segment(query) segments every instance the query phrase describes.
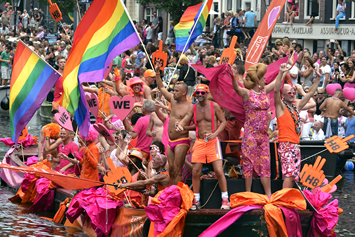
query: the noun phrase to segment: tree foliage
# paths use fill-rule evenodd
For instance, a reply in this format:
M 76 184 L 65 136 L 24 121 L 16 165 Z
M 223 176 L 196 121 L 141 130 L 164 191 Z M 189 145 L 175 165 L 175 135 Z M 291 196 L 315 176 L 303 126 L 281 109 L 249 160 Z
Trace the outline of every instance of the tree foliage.
M 170 13 L 170 14 L 172 18 L 175 23 L 179 22 L 180 19 L 187 7 L 192 6 L 198 4 L 202 2 L 202 0 L 181 0 L 183 1 L 177 0 L 137 0 L 137 2 L 143 5 L 149 4 L 154 4 L 156 9 L 160 9 L 165 11 L 166 12 Z

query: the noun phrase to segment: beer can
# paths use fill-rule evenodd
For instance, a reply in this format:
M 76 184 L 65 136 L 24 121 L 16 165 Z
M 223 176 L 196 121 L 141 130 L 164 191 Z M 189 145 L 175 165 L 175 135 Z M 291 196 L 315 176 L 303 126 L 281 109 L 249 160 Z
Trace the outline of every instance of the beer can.
M 204 137 L 204 141 L 207 142 L 208 142 L 207 134 L 205 134 Z
M 52 161 L 52 156 L 53 155 L 49 154 L 47 156 L 48 161 Z

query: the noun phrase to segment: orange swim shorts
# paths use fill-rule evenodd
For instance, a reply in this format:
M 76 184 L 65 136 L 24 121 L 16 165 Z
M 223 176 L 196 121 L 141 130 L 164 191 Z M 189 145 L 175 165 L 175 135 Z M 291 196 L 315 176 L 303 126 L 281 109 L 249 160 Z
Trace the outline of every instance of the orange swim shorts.
M 192 156 L 191 163 L 211 163 L 217 160 L 222 160 L 222 152 L 219 138 L 212 139 L 207 142 L 203 141 L 205 139 L 197 138 L 193 148 L 192 151 L 193 152 Z

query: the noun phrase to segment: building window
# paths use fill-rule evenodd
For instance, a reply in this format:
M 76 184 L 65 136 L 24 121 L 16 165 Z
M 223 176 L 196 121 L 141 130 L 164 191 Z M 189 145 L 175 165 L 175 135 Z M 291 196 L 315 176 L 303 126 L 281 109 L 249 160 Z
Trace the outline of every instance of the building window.
M 232 0 L 227 0 L 227 10 L 230 11 L 232 10 Z
M 305 5 L 305 14 L 304 18 L 306 19 L 310 19 L 312 15 L 313 16 L 316 16 L 315 19 L 319 19 L 319 1 L 321 0 L 305 0 L 304 3 L 305 1 L 304 7 Z
M 148 22 L 152 22 L 153 18 L 153 14 L 154 10 L 153 8 L 146 8 L 145 11 L 145 18 Z
M 349 19 L 354 20 L 355 20 L 355 3 L 353 2 L 351 2 L 351 15 Z
M 337 0 L 333 0 L 332 3 L 332 16 L 331 20 L 334 20 L 336 16 L 336 9 L 338 5 L 338 1 Z M 350 7 L 353 5 L 348 2 L 345 2 L 346 6 L 346 8 Z M 349 18 L 349 16 L 347 16 L 344 18 L 344 17 L 339 20 L 345 20 L 347 18 Z

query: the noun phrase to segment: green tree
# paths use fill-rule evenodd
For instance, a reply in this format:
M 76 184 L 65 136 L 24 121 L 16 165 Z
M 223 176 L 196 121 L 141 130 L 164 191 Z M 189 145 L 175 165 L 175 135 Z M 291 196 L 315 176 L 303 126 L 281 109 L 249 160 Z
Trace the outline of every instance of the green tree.
M 180 19 L 187 7 L 195 5 L 202 2 L 202 0 L 181 0 L 183 1 L 175 0 L 137 0 L 137 2 L 143 5 L 150 4 L 154 4 L 156 8 L 157 9 L 161 9 L 170 14 L 175 24 L 179 22 Z
M 53 4 L 56 3 L 61 11 L 63 16 L 68 14 L 69 13 L 74 11 L 74 8 L 76 8 L 76 0 L 51 0 Z M 48 0 L 38 0 L 38 2 L 42 4 L 49 5 Z

